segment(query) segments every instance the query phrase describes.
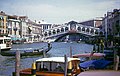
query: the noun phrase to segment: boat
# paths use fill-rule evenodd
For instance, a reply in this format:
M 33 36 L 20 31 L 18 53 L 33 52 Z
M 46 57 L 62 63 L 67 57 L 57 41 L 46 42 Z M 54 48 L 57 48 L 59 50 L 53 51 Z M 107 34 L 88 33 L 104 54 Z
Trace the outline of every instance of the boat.
M 81 63 L 82 62 L 93 59 L 101 59 L 105 57 L 107 55 L 103 53 L 83 53 L 81 54 L 76 54 L 72 56 L 75 58 L 80 58 L 81 59 Z
M 82 63 L 80 63 L 79 67 L 80 65 L 81 69 L 91 69 L 89 68 L 96 69 L 104 69 L 111 63 L 113 62 L 111 61 L 110 61 L 103 59 L 99 59 L 95 60 L 89 60 Z
M 6 50 L 10 50 L 12 45 L 11 38 L 9 37 L 0 37 L 0 49 L 1 51 Z
M 39 59 L 32 63 L 32 68 L 27 68 L 20 71 L 20 76 L 32 76 L 30 75 L 37 76 L 75 76 L 79 74 L 81 72 L 79 66 L 80 60 L 79 58 L 75 58 L 65 57 L 67 58 L 63 57 L 50 57 L 48 58 L 43 58 Z
M 72 56 L 75 58 L 80 58 L 81 64 L 80 62 L 79 67 L 82 69 L 80 70 L 86 71 L 84 70 L 95 69 L 103 69 L 107 67 L 111 62 L 112 61 L 105 60 L 105 58 L 106 54 L 102 53 L 84 53 L 82 54 L 76 54 Z
M 76 54 L 72 56 L 75 57 L 90 57 L 92 54 L 92 57 L 104 57 L 106 55 L 103 53 L 92 53 L 94 54 L 90 53 L 83 53 L 81 54 Z
M 40 55 L 44 54 L 44 51 L 46 53 L 53 47 L 51 46 L 45 49 L 35 49 L 33 50 L 20 52 L 20 56 L 33 56 Z M 16 54 L 16 52 L 1 52 L 0 54 L 3 56 L 15 56 Z

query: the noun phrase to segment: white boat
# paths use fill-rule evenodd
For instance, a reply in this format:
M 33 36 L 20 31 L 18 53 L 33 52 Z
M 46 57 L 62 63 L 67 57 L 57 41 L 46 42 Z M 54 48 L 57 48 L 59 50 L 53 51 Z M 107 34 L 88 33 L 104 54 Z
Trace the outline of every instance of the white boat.
M 0 37 L 0 50 L 7 50 L 11 49 L 11 44 L 12 46 L 11 39 L 10 37 L 9 37 Z
M 20 71 L 20 76 L 32 76 L 30 75 L 39 76 L 65 76 L 65 70 L 67 74 L 67 76 L 74 76 L 80 73 L 81 71 L 78 65 L 79 65 L 80 61 L 80 59 L 78 58 L 73 58 L 67 57 L 66 59 L 68 60 L 65 61 L 65 57 L 51 57 L 47 58 L 42 58 L 37 60 L 32 64 L 32 68 L 27 68 Z

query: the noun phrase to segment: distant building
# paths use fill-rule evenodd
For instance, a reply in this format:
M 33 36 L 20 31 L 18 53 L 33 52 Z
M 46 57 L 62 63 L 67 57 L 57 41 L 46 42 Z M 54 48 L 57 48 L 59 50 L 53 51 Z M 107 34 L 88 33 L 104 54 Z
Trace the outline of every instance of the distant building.
M 50 23 L 48 23 L 43 20 L 41 21 L 40 22 L 39 20 L 38 25 L 39 23 L 42 28 L 42 32 L 44 32 L 44 30 L 47 30 L 52 28 L 52 24 Z
M 15 15 L 13 16 L 8 15 L 7 23 L 8 29 L 8 36 L 12 37 L 13 38 L 20 38 L 21 36 L 20 29 L 21 31 L 20 24 L 20 19 L 19 21 L 18 16 Z
M 81 22 L 79 22 L 79 24 L 86 25 L 86 26 L 97 27 L 95 28 L 101 27 L 102 23 L 102 17 L 97 17 L 97 18 L 85 21 Z
M 117 36 L 115 35 L 120 35 L 120 9 L 115 9 L 111 12 L 106 12 L 108 13 L 104 15 L 103 21 L 102 26 L 103 24 L 102 30 L 107 38 L 107 35 L 112 35 Z
M 36 41 L 41 41 L 42 28 L 39 23 L 38 23 L 28 20 L 27 25 L 28 23 L 28 32 L 29 36 L 33 39 L 34 43 Z
M 7 26 L 7 14 L 6 16 L 5 12 L 1 11 L 0 14 L 0 36 L 8 35 L 7 34 L 8 31 Z
M 40 24 L 37 23 L 30 20 L 29 20 L 27 16 L 22 16 L 12 15 L 14 16 L 6 14 L 5 12 L 1 11 L 0 14 L 0 36 L 8 36 L 12 38 L 13 40 L 20 39 L 25 39 L 27 41 L 40 41 L 41 40 L 42 26 L 41 28 Z M 47 26 L 43 26 L 44 28 Z

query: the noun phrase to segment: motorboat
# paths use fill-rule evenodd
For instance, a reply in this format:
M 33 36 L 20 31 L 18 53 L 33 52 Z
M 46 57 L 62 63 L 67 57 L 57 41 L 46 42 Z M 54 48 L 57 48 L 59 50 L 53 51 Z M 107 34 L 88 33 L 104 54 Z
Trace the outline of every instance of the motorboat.
M 32 68 L 30 68 L 24 69 L 20 71 L 20 76 L 28 76 L 32 75 L 39 76 L 64 76 L 65 75 L 65 71 L 67 76 L 71 76 L 78 75 L 81 71 L 79 67 L 80 59 L 78 58 L 74 58 L 66 57 L 66 59 L 65 61 L 65 57 L 50 57 L 48 58 L 42 58 L 38 59 L 34 62 L 32 64 Z
M 6 50 L 10 50 L 11 49 L 12 41 L 11 43 L 11 38 L 9 37 L 0 37 L 0 50 L 3 50 L 1 51 Z

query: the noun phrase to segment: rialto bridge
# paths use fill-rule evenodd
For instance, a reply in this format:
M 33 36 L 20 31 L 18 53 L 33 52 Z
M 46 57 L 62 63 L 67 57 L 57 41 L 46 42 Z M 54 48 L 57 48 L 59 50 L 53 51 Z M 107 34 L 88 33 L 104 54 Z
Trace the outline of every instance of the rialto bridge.
M 50 29 L 44 30 L 43 34 L 42 34 L 44 39 L 47 40 L 51 40 L 51 39 L 55 41 L 59 41 L 62 37 L 64 39 L 61 41 L 66 40 L 71 40 L 68 38 L 72 38 L 69 36 L 72 35 L 73 37 L 73 39 L 77 39 L 77 41 L 81 39 L 87 39 L 84 37 L 89 37 L 99 35 L 99 28 L 92 27 L 90 26 L 86 26 L 81 24 L 75 23 L 66 23 L 68 24 L 61 25 L 57 27 L 54 27 Z M 77 35 L 79 36 L 74 36 L 76 35 Z

